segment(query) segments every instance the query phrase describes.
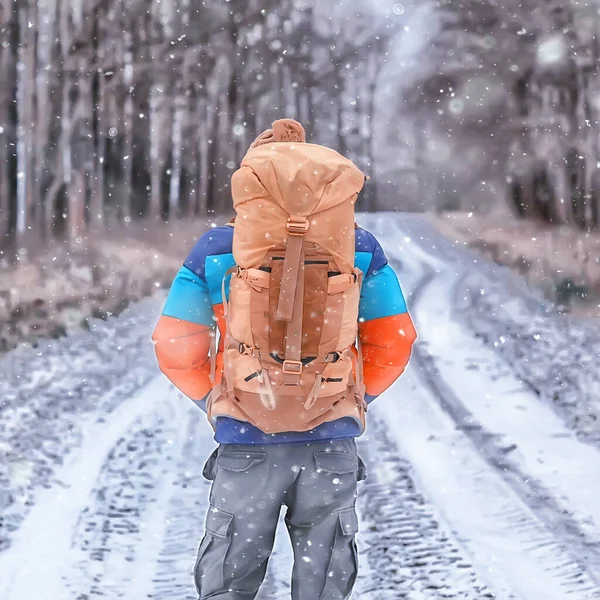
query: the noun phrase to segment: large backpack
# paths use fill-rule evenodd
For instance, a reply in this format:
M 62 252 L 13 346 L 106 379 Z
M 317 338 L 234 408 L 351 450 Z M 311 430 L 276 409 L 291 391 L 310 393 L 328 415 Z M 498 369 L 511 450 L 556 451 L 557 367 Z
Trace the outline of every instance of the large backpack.
M 355 248 L 354 204 L 364 182 L 364 175 L 352 162 L 331 149 L 311 144 L 278 142 L 251 149 L 232 178 L 232 193 L 236 214 L 233 239 L 233 255 L 236 267 L 230 271 L 229 296 L 227 300 L 223 281 L 223 299 L 226 325 L 222 349 L 223 378 L 216 382 L 207 408 L 213 426 L 219 416 L 227 416 L 251 423 L 266 433 L 309 430 L 325 422 L 344 417 L 352 417 L 364 428 L 365 403 L 359 352 L 355 347 L 362 273 L 354 266 Z

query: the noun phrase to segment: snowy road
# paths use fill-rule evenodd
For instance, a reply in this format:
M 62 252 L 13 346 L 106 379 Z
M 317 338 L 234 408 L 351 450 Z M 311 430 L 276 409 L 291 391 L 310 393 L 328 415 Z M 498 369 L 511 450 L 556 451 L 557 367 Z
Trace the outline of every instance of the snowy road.
M 369 429 L 359 444 L 370 474 L 359 496 L 361 569 L 354 600 L 430 599 L 575 600 L 600 597 L 600 448 L 589 431 L 575 430 L 572 413 L 596 414 L 592 400 L 556 407 L 527 383 L 502 349 L 486 342 L 478 332 L 483 323 L 500 340 L 507 319 L 539 318 L 539 301 L 515 284 L 513 277 L 440 238 L 421 218 L 368 215 L 361 219 L 382 241 L 401 278 L 421 337 L 407 373 L 370 411 Z M 157 299 L 143 302 L 112 323 L 98 323 L 90 334 L 82 333 L 35 350 L 17 350 L 0 363 L 0 599 L 90 600 L 94 597 L 195 600 L 191 571 L 202 530 L 209 484 L 201 477 L 202 464 L 215 444 L 201 413 L 157 376 L 149 336 L 162 302 Z M 290 553 L 284 530 L 280 531 L 260 600 L 289 598 Z M 502 303 L 503 318 L 493 311 L 474 313 L 473 288 L 483 295 L 511 293 L 511 303 Z

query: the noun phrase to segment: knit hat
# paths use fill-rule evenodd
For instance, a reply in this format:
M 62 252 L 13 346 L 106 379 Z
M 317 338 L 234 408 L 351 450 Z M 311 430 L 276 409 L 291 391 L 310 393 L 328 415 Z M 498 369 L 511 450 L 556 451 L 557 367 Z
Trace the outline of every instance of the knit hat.
M 252 149 L 265 144 L 275 142 L 306 142 L 305 131 L 301 124 L 292 119 L 282 119 L 272 122 L 272 128 L 264 131 L 254 140 L 249 149 Z

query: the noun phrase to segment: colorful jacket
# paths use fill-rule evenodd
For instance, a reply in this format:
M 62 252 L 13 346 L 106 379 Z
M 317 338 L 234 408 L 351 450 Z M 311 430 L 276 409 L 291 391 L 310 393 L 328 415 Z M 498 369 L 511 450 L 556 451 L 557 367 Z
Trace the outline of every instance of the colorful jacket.
M 211 390 L 209 352 L 215 325 L 224 333 L 224 324 L 221 289 L 226 272 L 235 265 L 232 253 L 233 225 L 229 225 L 215 228 L 203 235 L 193 248 L 174 280 L 153 336 L 157 358 L 161 370 L 177 388 L 206 411 L 206 399 Z M 371 402 L 388 388 L 402 373 L 407 365 L 416 335 L 397 276 L 390 266 L 380 245 L 372 234 L 361 228 L 356 228 L 355 264 L 364 274 L 359 309 L 359 333 L 364 361 L 364 380 L 367 402 Z M 361 433 L 354 419 L 341 419 L 323 424 L 311 431 L 267 434 L 249 424 L 229 418 L 219 417 L 216 424 L 215 439 L 218 443 L 241 444 L 258 444 L 305 443 L 309 441 L 356 437 Z

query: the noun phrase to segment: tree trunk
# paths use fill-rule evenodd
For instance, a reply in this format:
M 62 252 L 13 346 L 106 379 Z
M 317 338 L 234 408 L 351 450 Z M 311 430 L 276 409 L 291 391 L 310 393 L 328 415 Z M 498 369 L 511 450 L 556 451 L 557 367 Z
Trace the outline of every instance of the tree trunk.
M 198 103 L 198 122 L 199 126 L 198 151 L 199 155 L 198 166 L 198 190 L 196 215 L 203 216 L 207 215 L 208 205 L 209 181 L 210 166 L 209 162 L 211 155 L 209 139 L 211 134 L 211 126 L 214 122 L 214 117 L 210 111 L 211 107 L 206 98 L 202 97 Z
M 46 215 L 45 204 L 48 200 L 46 194 L 52 172 L 50 165 L 50 140 L 52 112 L 51 85 L 51 71 L 54 54 L 54 40 L 56 36 L 55 25 L 55 20 L 41 18 L 38 23 L 40 28 L 37 51 L 37 74 L 36 79 L 37 95 L 36 118 L 35 163 L 34 184 L 39 200 L 36 206 L 36 229 L 43 240 L 46 233 Z M 44 7 L 48 14 L 56 15 L 56 0 L 47 0 Z
M 178 216 L 180 204 L 181 186 L 181 169 L 182 131 L 183 109 L 180 99 L 176 104 L 173 110 L 172 123 L 171 150 L 171 169 L 169 193 L 169 221 L 173 220 Z
M 336 118 L 337 150 L 340 154 L 345 155 L 347 151 L 344 133 L 343 107 L 342 98 L 343 83 L 341 75 L 338 70 L 336 74 L 337 92 L 336 113 Z
M 14 249 L 14 237 L 16 229 L 17 203 L 17 130 L 18 123 L 17 104 L 18 99 L 17 74 L 18 50 L 20 34 L 19 19 L 19 6 L 16 0 L 2 0 L 3 15 L 2 32 L 8 42 L 6 46 L 0 46 L 1 57 L 2 79 L 0 90 L 0 233 L 0 247 Z M 12 261 L 15 256 L 9 256 Z
M 227 112 L 227 104 L 228 100 L 225 96 L 221 102 L 221 110 L 217 112 L 217 134 L 214 139 L 216 143 L 215 150 L 215 155 L 216 177 L 214 181 L 214 212 L 225 212 L 229 196 L 224 193 L 228 183 L 230 174 L 228 165 L 232 159 L 231 156 L 231 136 L 229 122 L 229 115 Z
M 368 91 L 368 110 L 367 119 L 368 133 L 365 134 L 364 138 L 366 142 L 365 146 L 366 156 L 368 156 L 370 171 L 373 177 L 368 194 L 368 210 L 373 211 L 377 210 L 377 191 L 376 182 L 377 178 L 376 167 L 376 150 L 375 146 L 377 142 L 375 137 L 374 130 L 378 78 L 381 66 L 378 63 L 378 55 L 372 55 L 369 66 Z
M 132 47 L 131 34 L 124 32 L 122 41 L 124 53 L 123 87 L 124 103 L 124 115 L 123 122 L 124 136 L 123 177 L 123 196 L 120 200 L 121 207 L 120 216 L 125 223 L 130 223 L 132 214 L 132 207 L 131 209 L 133 191 L 132 186 L 133 158 L 133 99 L 132 94 L 133 78 Z
M 66 185 L 67 193 L 67 207 L 66 214 L 55 214 L 56 224 L 61 229 L 61 233 L 70 234 L 70 227 L 64 227 L 77 212 L 76 206 L 70 206 L 70 202 L 76 202 L 76 197 L 70 198 L 68 194 L 72 180 L 72 164 L 71 143 L 72 125 L 71 96 L 73 85 L 73 76 L 71 70 L 71 61 L 68 54 L 71 28 L 70 17 L 70 2 L 66 0 L 61 0 L 59 33 L 61 48 L 62 78 L 61 132 L 58 147 L 61 158 L 61 168 L 62 182 Z M 68 219 L 65 224 L 64 219 Z
M 218 167 L 218 159 L 219 143 L 218 143 L 220 119 L 218 107 L 218 101 L 216 98 L 214 105 L 209 103 L 208 108 L 211 117 L 208 135 L 208 151 L 206 155 L 207 171 L 206 205 L 207 213 L 214 212 L 217 207 L 217 194 L 219 170 Z
M 106 143 L 105 92 L 104 74 L 101 66 L 104 62 L 105 53 L 104 48 L 104 32 L 100 25 L 100 14 L 93 14 L 94 20 L 92 30 L 92 52 L 91 63 L 93 71 L 91 77 L 92 127 L 94 149 L 93 176 L 92 194 L 89 213 L 90 223 L 90 230 L 100 234 L 104 228 L 104 198 L 105 194 L 104 187 L 105 182 L 104 171 L 104 166 L 106 150 Z
M 162 166 L 160 159 L 161 154 L 160 149 L 161 127 L 160 116 L 162 108 L 162 93 L 157 86 L 153 86 L 151 90 L 150 109 L 150 169 L 151 185 L 150 206 L 149 215 L 152 220 L 159 220 L 162 214 L 161 203 L 161 188 Z
M 313 138 L 315 131 L 315 121 L 314 98 L 313 90 L 307 82 L 306 85 L 307 86 L 305 91 L 306 99 L 306 119 L 304 123 L 306 134 L 307 139 Z
M 34 215 L 34 208 L 37 203 L 37 195 L 34 189 L 34 158 L 35 120 L 34 115 L 35 89 L 30 85 L 35 79 L 37 15 L 36 6 L 26 6 L 21 7 L 20 18 L 21 42 L 19 52 L 19 62 L 24 66 L 19 72 L 19 86 L 18 111 L 19 117 L 17 149 L 18 165 L 17 198 L 18 202 L 17 233 L 19 239 L 23 239 L 27 231 L 31 226 Z

